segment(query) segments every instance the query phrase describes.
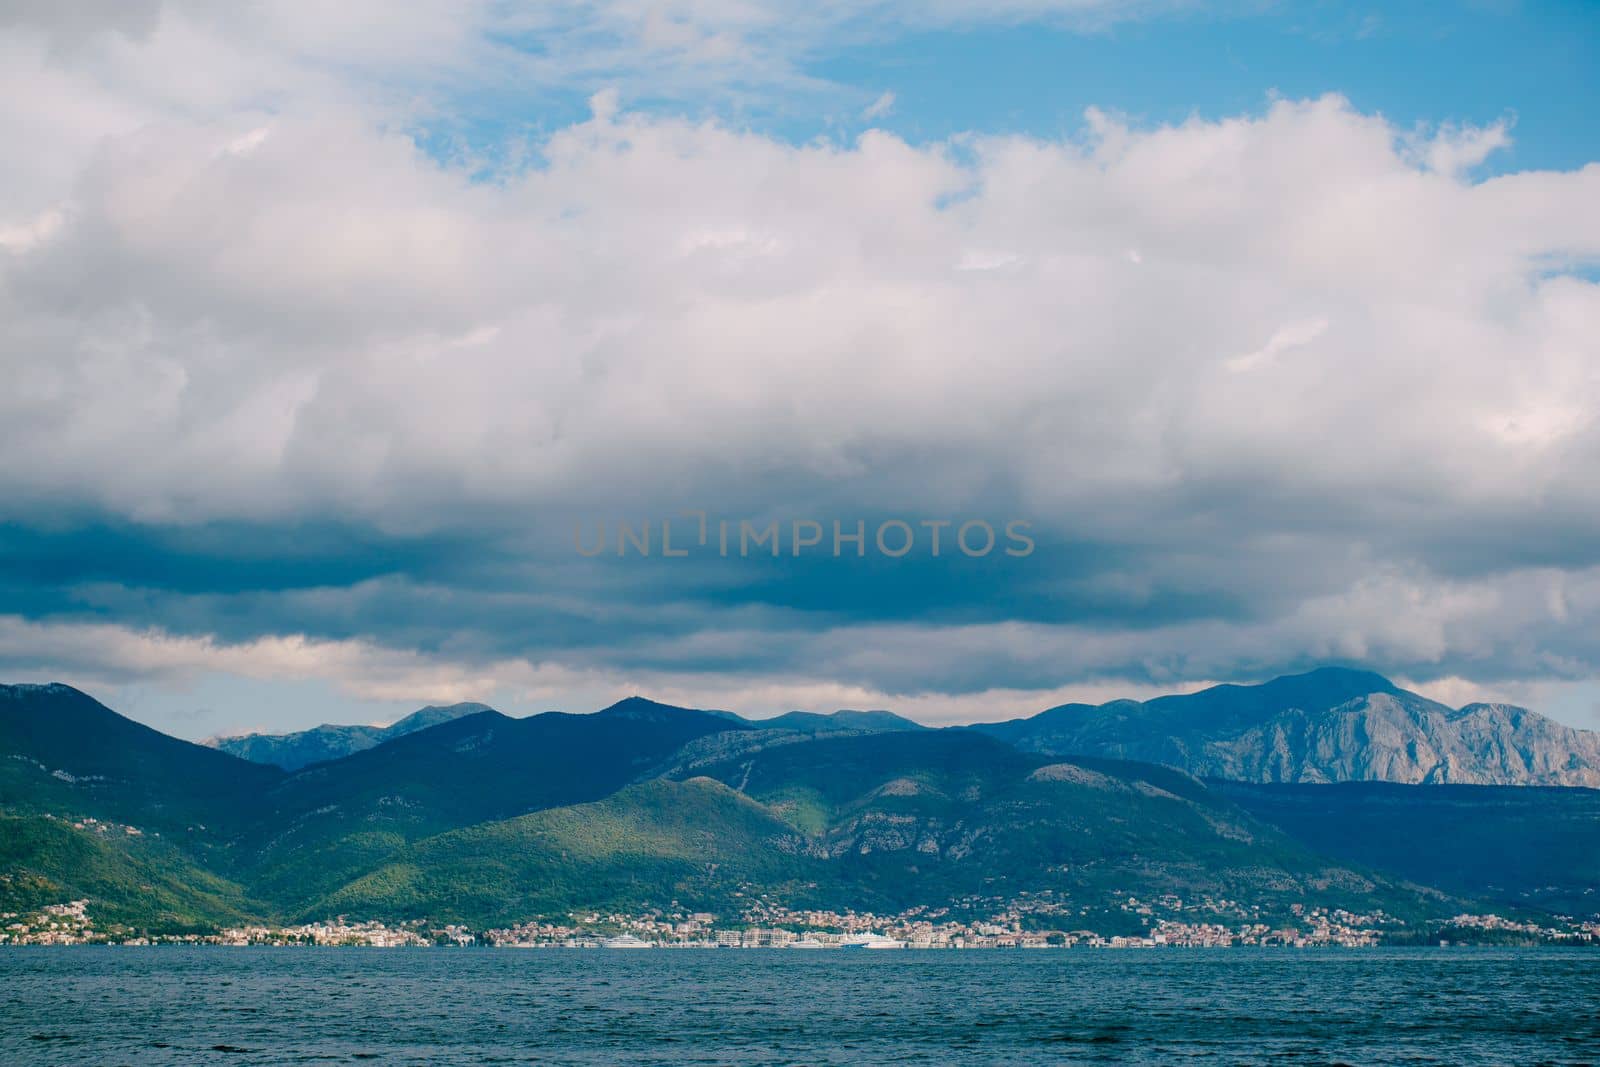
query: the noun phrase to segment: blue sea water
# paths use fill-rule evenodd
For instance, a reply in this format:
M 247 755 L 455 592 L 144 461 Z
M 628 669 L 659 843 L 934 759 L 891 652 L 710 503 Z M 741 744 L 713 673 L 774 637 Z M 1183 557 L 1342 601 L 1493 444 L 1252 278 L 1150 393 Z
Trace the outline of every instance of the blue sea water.
M 1577 950 L 1238 950 L 889 952 L 279 949 L 62 947 L 0 949 L 0 1064 L 593 1063 L 708 1064 L 749 1063 L 1329 1063 L 1574 1064 L 1600 1062 L 1600 952 Z

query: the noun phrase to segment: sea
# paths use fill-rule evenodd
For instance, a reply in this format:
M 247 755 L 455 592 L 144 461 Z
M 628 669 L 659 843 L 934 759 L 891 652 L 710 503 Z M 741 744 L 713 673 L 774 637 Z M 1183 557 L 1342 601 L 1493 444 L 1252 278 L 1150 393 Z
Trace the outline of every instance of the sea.
M 1058 1064 L 1062 1063 L 1575 1064 L 1600 1063 L 1600 951 L 1579 949 L 1235 949 L 911 951 L 374 949 L 65 946 L 0 948 L 0 1063 L 8 1064 L 693 1064 Z

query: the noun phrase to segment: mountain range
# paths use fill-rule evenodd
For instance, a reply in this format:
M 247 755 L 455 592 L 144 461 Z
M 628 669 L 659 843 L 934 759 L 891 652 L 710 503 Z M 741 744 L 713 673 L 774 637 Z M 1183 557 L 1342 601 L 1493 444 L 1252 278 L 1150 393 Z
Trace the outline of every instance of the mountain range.
M 1398 687 L 1378 673 L 1341 668 L 1324 668 L 1255 685 L 1220 685 L 1192 694 L 1165 696 L 1148 701 L 1118 700 L 1098 705 L 1065 704 L 1026 718 L 967 727 L 1027 751 L 1060 756 L 1086 755 L 1170 765 L 1200 777 L 1267 783 L 1382 781 L 1412 784 L 1552 785 L 1600 788 L 1600 734 L 1568 727 L 1513 704 L 1474 703 L 1455 709 Z M 291 770 L 361 751 L 416 730 L 488 709 L 484 704 L 424 708 L 388 727 L 327 725 L 287 735 L 247 734 L 202 742 L 246 759 Z M 887 711 L 841 710 L 828 715 L 795 711 L 766 720 L 749 720 L 724 712 L 716 713 L 754 728 L 819 733 L 927 730 L 925 726 Z
M 1253 686 L 1222 685 L 1189 695 L 1167 696 L 1144 702 L 1119 700 L 1099 705 L 1067 704 L 1028 718 L 972 727 L 1028 751 L 1060 755 L 1095 755 L 1173 765 L 1198 776 L 1264 783 L 1320 783 L 1358 781 L 1440 784 L 1546 785 L 1600 787 L 1600 735 L 1567 727 L 1518 706 L 1474 703 L 1456 710 L 1402 689 L 1373 672 L 1326 668 Z
M 885 712 L 795 713 L 766 721 L 630 698 L 594 714 L 545 713 L 516 719 L 479 705 L 425 710 L 357 751 L 294 766 L 312 747 L 244 746 L 260 763 L 139 726 L 68 685 L 0 686 L 0 910 L 85 896 L 114 920 L 151 929 L 204 928 L 248 917 L 298 921 L 335 915 L 503 923 L 581 908 L 689 906 L 725 912 L 755 898 L 838 908 L 945 907 L 1053 893 L 1091 908 L 1115 893 L 1249 900 L 1268 910 L 1315 904 L 1422 917 L 1493 901 L 1570 913 L 1599 910 L 1600 792 L 1585 788 L 1504 787 L 1453 782 L 1581 780 L 1596 767 L 1581 735 L 1518 709 L 1481 705 L 1451 712 L 1362 672 L 1320 671 L 1255 686 L 1225 686 L 1186 696 L 1049 710 L 1029 720 L 932 730 Z M 1330 744 L 1250 749 L 1248 738 L 1287 738 L 1289 723 L 1366 723 L 1329 734 Z M 1392 725 L 1401 740 L 1376 729 L 1375 707 L 1408 708 Z
M 286 770 L 296 770 L 313 763 L 341 758 L 422 729 L 468 715 L 493 709 L 480 703 L 464 702 L 451 705 L 424 707 L 387 726 L 323 724 L 311 729 L 280 735 L 254 733 L 208 738 L 200 743 L 253 762 L 271 764 Z
M 326 724 L 307 730 L 283 734 L 246 733 L 208 738 L 199 743 L 253 762 L 269 764 L 291 771 L 316 763 L 348 756 L 421 729 L 493 709 L 481 703 L 466 702 L 445 706 L 427 706 L 387 726 Z M 866 732 L 926 729 L 922 725 L 885 710 L 858 711 L 846 709 L 827 714 L 793 711 L 759 722 L 761 728 L 791 730 L 803 733 Z M 728 713 L 719 713 L 732 720 L 747 721 Z

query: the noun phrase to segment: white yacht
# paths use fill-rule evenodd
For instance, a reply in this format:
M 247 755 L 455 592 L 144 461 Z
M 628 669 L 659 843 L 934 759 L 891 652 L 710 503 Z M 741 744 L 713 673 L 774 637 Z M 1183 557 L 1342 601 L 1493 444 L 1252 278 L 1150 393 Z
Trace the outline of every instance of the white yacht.
M 788 943 L 786 947 L 793 949 L 824 949 L 829 946 L 814 938 L 804 937 Z
M 841 944 L 841 948 L 850 949 L 901 949 L 905 947 L 905 943 L 880 934 L 859 934 L 846 937 Z
M 639 938 L 629 933 L 626 933 L 606 939 L 601 942 L 601 947 L 612 949 L 642 949 L 655 947 L 653 943 Z

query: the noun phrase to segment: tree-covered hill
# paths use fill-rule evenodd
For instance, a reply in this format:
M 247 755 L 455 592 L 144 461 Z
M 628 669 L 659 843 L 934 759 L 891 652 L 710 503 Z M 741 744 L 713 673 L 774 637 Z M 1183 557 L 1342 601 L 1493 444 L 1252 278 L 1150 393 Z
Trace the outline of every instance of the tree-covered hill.
M 428 916 L 482 924 L 505 923 L 534 916 L 560 916 L 575 908 L 629 909 L 678 903 L 686 907 L 721 911 L 739 902 L 736 894 L 765 890 L 810 894 L 808 880 L 825 876 L 821 862 L 801 854 L 795 830 L 762 806 L 719 783 L 699 778 L 680 783 L 659 779 L 635 785 L 594 803 L 554 809 L 455 831 L 417 842 L 374 870 L 311 906 L 309 914 L 345 913 L 400 918 Z
M 1578 788 L 1448 785 L 1420 787 L 1368 782 L 1309 786 L 1211 782 L 1212 789 L 1263 820 L 1278 826 L 1311 849 L 1344 862 L 1377 868 L 1452 892 L 1495 902 L 1578 916 L 1600 914 L 1600 790 Z
M 131 833 L 128 827 L 100 822 L 73 822 L 50 816 L 0 814 L 0 912 L 25 912 L 71 900 L 88 899 L 98 926 L 122 925 L 140 931 L 166 932 L 211 929 L 243 920 L 264 911 L 240 886 L 205 869 L 177 847 L 153 835 Z

